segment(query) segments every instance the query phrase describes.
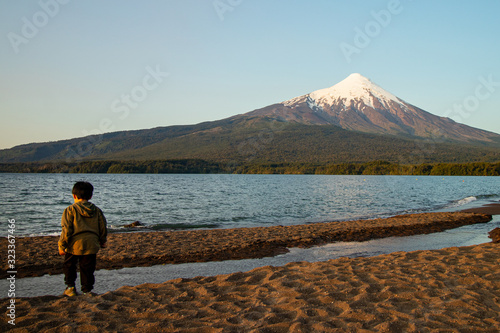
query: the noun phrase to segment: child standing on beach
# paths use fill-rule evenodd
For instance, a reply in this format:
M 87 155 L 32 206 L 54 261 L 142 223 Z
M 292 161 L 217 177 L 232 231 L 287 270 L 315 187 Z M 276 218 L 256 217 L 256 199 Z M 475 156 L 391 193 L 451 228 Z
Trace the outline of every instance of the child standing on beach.
M 60 255 L 65 255 L 63 270 L 65 277 L 66 288 L 64 292 L 65 296 L 76 296 L 75 283 L 77 277 L 76 266 L 79 261 L 80 268 L 80 277 L 83 295 L 90 295 L 95 281 L 94 274 L 96 266 L 96 255 L 100 248 L 106 247 L 107 235 L 107 222 L 102 212 L 99 208 L 89 201 L 92 197 L 93 193 L 93 186 L 87 182 L 76 182 L 73 187 L 72 192 L 74 203 L 65 209 L 61 220 L 62 230 L 58 244 Z

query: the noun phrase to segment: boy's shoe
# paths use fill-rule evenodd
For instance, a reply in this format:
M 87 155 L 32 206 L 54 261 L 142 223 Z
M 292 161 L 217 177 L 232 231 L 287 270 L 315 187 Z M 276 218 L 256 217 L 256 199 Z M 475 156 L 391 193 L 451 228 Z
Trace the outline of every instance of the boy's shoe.
M 99 295 L 93 292 L 83 292 L 83 296 L 89 297 L 93 297 Z
M 64 295 L 70 297 L 76 296 L 77 294 L 75 290 L 75 287 L 67 287 L 64 292 Z

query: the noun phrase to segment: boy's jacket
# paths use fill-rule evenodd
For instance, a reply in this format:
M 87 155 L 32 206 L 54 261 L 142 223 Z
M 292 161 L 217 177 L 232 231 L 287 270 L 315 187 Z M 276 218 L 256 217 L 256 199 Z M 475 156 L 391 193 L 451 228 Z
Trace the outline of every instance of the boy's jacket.
M 91 202 L 78 202 L 66 208 L 61 218 L 62 232 L 58 244 L 60 249 L 63 249 L 66 253 L 70 253 L 76 255 L 81 255 L 96 254 L 99 250 L 102 244 L 106 244 L 107 234 L 107 222 L 101 210 Z

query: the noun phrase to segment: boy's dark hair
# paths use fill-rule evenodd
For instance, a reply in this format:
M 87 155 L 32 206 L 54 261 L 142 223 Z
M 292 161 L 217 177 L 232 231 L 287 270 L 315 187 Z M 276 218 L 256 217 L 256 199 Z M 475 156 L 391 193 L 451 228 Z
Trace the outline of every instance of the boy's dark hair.
M 92 198 L 93 192 L 93 186 L 88 182 L 87 182 L 80 181 L 75 183 L 72 190 L 72 194 L 77 195 L 75 196 L 79 199 L 89 200 Z

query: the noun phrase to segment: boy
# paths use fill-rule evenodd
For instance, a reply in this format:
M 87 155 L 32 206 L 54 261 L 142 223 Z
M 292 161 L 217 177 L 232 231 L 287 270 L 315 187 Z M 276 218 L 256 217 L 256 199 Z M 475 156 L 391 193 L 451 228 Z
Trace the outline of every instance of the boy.
M 65 255 L 63 270 L 65 277 L 66 288 L 64 292 L 65 296 L 76 296 L 75 283 L 77 275 L 76 268 L 77 262 L 79 262 L 82 291 L 84 295 L 90 295 L 95 281 L 94 276 L 96 265 L 96 255 L 100 248 L 106 247 L 107 235 L 107 222 L 102 212 L 99 208 L 89 201 L 92 197 L 93 193 L 93 186 L 87 182 L 76 182 L 73 187 L 72 192 L 74 204 L 65 209 L 61 219 L 62 230 L 58 245 L 60 255 Z

